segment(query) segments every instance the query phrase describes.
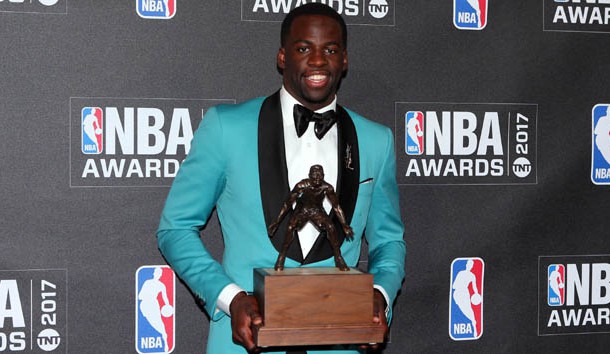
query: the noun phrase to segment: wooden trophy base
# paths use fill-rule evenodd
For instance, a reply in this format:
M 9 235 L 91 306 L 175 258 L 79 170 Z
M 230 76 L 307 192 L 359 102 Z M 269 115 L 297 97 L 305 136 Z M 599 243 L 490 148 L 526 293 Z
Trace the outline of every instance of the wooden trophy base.
M 278 272 L 271 268 L 254 269 L 254 294 L 259 302 L 265 324 L 254 333 L 256 344 L 261 347 L 342 344 L 382 343 L 384 339 L 384 330 L 382 326 L 373 323 L 373 276 L 352 268 L 348 271 L 342 271 L 334 267 L 326 268 L 288 268 Z

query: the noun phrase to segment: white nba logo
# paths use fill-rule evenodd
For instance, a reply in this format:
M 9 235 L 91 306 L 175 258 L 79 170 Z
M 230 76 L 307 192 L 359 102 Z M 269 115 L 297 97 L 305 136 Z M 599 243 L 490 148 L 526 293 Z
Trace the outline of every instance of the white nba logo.
M 449 301 L 450 305 L 449 322 L 449 334 L 452 339 L 457 341 L 466 340 L 475 340 L 481 337 L 483 330 L 483 285 L 484 263 L 482 259 L 477 257 L 469 258 L 458 258 L 453 261 L 451 267 L 451 276 Z
M 592 171 L 591 178 L 593 183 L 601 185 L 610 184 L 610 104 L 596 104 L 592 110 Z
M 174 331 L 175 325 L 175 275 L 169 266 L 141 266 L 136 273 L 136 349 L 138 353 L 170 353 L 175 348 L 175 335 Z

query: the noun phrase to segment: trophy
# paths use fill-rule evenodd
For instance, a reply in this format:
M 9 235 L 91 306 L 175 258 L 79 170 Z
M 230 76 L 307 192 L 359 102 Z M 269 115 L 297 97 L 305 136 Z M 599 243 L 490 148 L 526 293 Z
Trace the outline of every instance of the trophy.
M 273 237 L 282 219 L 295 207 L 289 220 L 287 232 L 274 268 L 259 268 L 254 270 L 254 293 L 259 303 L 265 323 L 254 332 L 256 344 L 261 347 L 342 344 L 381 343 L 384 339 L 384 328 L 373 322 L 373 276 L 348 267 L 341 254 L 336 229 L 330 217 L 323 208 L 323 201 L 328 198 L 348 240 L 353 240 L 353 231 L 347 223 L 337 197 L 332 186 L 324 180 L 323 166 L 315 165 L 310 168 L 309 177 L 297 183 L 284 203 L 277 220 L 268 227 L 269 236 Z M 332 248 L 336 267 L 314 268 L 284 268 L 286 253 L 297 232 L 310 221 L 321 233 L 325 233 Z

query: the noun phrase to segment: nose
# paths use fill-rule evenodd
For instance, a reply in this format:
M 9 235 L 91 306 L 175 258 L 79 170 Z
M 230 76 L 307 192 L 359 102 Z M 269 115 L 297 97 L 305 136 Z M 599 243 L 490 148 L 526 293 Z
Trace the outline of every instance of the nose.
M 308 58 L 308 64 L 311 66 L 316 67 L 320 67 L 326 64 L 327 60 L 327 59 L 322 49 L 313 49 L 310 54 Z

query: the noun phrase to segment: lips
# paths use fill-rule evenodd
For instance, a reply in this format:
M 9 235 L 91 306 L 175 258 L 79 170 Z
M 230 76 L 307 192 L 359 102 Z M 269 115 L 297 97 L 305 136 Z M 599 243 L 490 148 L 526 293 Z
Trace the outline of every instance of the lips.
M 313 74 L 307 74 L 303 77 L 305 77 L 305 81 L 309 87 L 316 88 L 326 86 L 330 79 L 330 76 L 326 73 L 315 73 Z

